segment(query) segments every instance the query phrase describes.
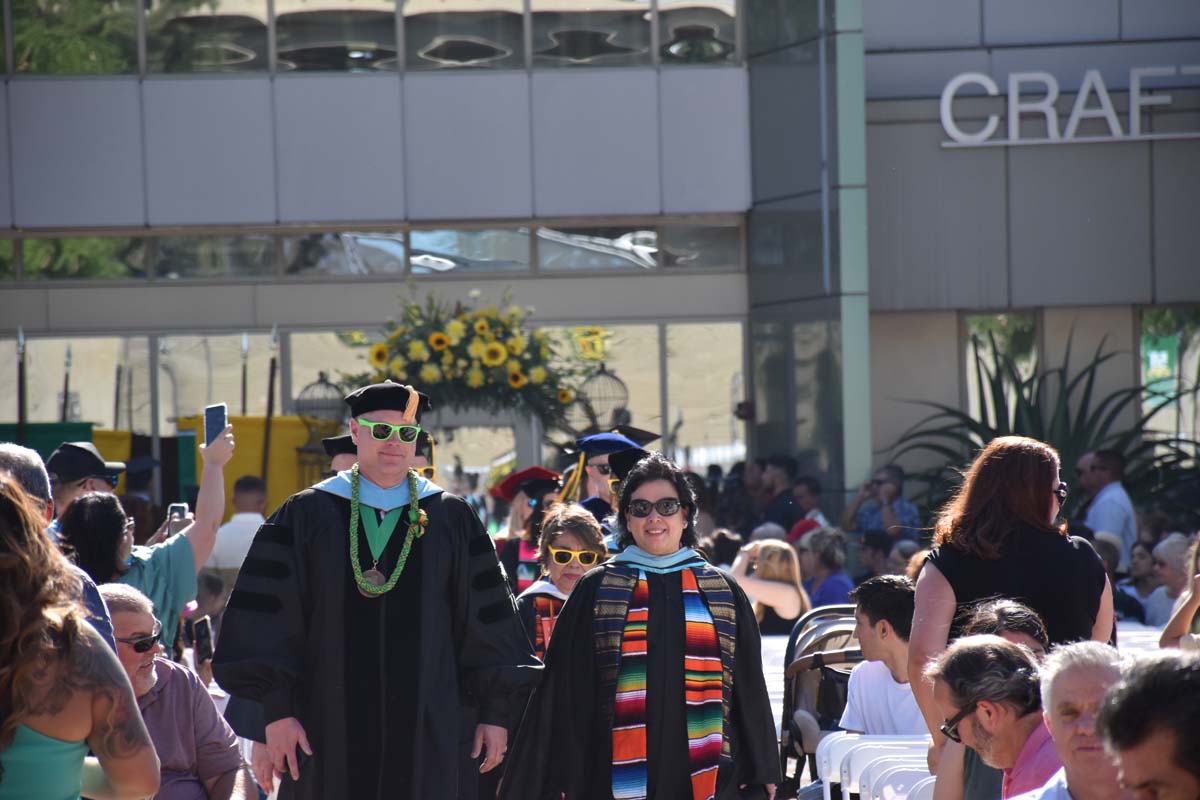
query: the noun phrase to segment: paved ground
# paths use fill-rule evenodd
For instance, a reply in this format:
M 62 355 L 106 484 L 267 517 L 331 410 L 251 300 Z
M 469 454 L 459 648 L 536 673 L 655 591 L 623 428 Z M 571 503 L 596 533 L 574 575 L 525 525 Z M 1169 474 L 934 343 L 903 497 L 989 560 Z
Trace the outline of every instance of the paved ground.
M 783 663 L 784 654 L 788 636 L 764 636 L 762 640 L 762 649 L 763 667 L 766 684 L 771 701 L 777 731 L 782 712 L 785 667 Z

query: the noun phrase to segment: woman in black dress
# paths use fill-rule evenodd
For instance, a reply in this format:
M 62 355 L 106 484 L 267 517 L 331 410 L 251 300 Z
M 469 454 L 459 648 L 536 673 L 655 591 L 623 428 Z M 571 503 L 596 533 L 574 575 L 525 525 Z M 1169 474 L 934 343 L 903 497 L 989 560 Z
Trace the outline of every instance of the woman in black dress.
M 1061 479 L 1059 454 L 1047 444 L 1027 437 L 1010 436 L 993 439 L 979 454 L 967 472 L 956 496 L 942 509 L 935 526 L 934 546 L 919 576 L 909 655 L 910 675 L 921 676 L 926 664 L 962 633 L 961 613 L 981 599 L 1004 597 L 1018 600 L 1036 611 L 1045 623 L 1051 645 L 1087 639 L 1109 642 L 1114 632 L 1113 597 L 1101 559 L 1084 539 L 1066 536 L 1066 524 L 1057 519 L 1068 487 Z M 917 678 L 911 685 L 933 737 L 930 764 L 935 767 L 946 738 L 938 730 L 943 721 L 934 703 L 930 684 Z
M 756 540 L 741 548 L 730 572 L 751 600 L 755 601 L 755 611 L 762 635 L 789 635 L 798 618 L 811 609 L 811 603 L 801 584 L 799 564 L 795 550 L 782 540 Z

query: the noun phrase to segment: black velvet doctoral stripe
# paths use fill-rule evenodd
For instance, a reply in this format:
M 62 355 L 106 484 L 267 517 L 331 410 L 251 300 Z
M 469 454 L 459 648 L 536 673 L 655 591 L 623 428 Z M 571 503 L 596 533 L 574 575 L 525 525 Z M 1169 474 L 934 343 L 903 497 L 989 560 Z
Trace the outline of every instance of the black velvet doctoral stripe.
M 485 534 L 484 535 L 476 536 L 470 539 L 468 543 L 468 551 L 470 556 L 474 557 L 495 551 L 495 547 L 490 536 Z
M 247 556 L 243 562 L 240 573 L 275 580 L 283 580 L 291 577 L 292 571 L 289 565 L 281 561 L 251 556 Z
M 283 604 L 277 596 L 244 590 L 237 590 L 231 596 L 227 604 L 227 609 L 240 610 L 269 614 L 279 614 L 283 609 Z
M 479 609 L 477 616 L 479 622 L 489 625 L 505 621 L 513 614 L 513 608 L 512 599 L 505 597 L 486 605 Z
M 472 589 L 476 591 L 486 591 L 502 585 L 507 581 L 499 565 L 495 564 L 473 576 L 471 583 Z
M 294 539 L 292 530 L 289 527 L 272 523 L 264 523 L 259 529 L 255 537 L 257 541 L 267 542 L 289 547 L 292 546 Z

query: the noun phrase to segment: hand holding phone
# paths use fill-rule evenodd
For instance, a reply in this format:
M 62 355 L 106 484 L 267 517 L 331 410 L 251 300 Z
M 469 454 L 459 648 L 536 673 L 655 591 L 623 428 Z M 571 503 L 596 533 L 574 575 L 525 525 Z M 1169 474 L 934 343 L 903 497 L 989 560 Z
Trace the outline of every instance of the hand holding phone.
M 213 643 L 211 621 L 207 615 L 195 620 L 193 625 L 194 647 L 194 662 L 198 665 L 213 658 L 214 647 Z
M 228 407 L 226 402 L 205 407 L 204 418 L 205 446 L 210 445 L 225 429 L 228 425 Z
M 190 523 L 187 520 L 189 508 L 187 503 L 172 503 L 168 506 L 167 515 L 167 528 L 166 535 L 170 536 L 180 531 Z

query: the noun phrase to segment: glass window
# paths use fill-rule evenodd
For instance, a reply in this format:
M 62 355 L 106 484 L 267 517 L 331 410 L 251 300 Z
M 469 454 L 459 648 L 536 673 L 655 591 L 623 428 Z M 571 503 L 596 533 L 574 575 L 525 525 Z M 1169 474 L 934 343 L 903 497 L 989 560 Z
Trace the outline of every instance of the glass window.
M 744 458 L 746 450 L 743 423 L 734 416 L 735 407 L 745 399 L 742 324 L 738 322 L 705 324 L 671 324 L 666 327 L 669 418 L 670 439 L 665 447 L 678 463 L 702 475 L 708 464 L 718 464 L 725 468 Z
M 410 234 L 412 274 L 417 275 L 435 275 L 447 273 L 468 272 L 474 273 L 528 271 L 530 263 L 530 239 L 528 227 L 512 230 L 497 229 L 479 230 L 412 230 Z
M 662 431 L 658 350 L 658 329 L 656 325 L 605 326 L 584 324 L 570 327 L 547 327 L 539 329 L 550 337 L 557 353 L 579 355 L 589 365 L 588 376 L 579 389 L 581 394 L 567 412 L 568 423 L 576 434 L 597 427 L 605 429 L 615 424 L 629 424 L 654 432 Z
M 96 0 L 12 0 L 14 51 L 14 69 L 16 73 L 69 75 L 90 74 L 124 74 L 137 72 L 137 56 L 135 4 L 126 0 L 103 2 Z
M 147 275 L 144 240 L 131 238 L 56 238 L 52 239 L 26 239 L 22 241 L 23 275 L 26 280 L 142 278 Z
M 402 274 L 406 258 L 403 232 L 389 233 L 321 233 L 295 237 L 282 237 L 281 245 L 287 275 L 349 275 Z
M 10 280 L 15 278 L 15 240 L 7 239 L 0 239 L 0 280 Z
M 230 415 L 266 416 L 271 338 L 269 334 L 232 335 L 164 336 L 159 339 L 160 397 L 162 420 L 164 426 L 180 417 L 199 414 L 206 405 L 227 402 Z M 278 376 L 275 413 L 280 413 Z M 246 364 L 244 402 L 243 406 L 243 356 Z
M 537 244 L 539 267 L 546 271 L 574 270 L 651 269 L 657 266 L 658 240 L 657 230 L 649 226 L 642 229 L 622 227 L 566 228 L 555 229 L 542 227 L 537 229 Z
M 703 268 L 716 268 L 739 269 L 742 265 L 741 228 L 736 225 L 710 226 L 676 225 L 665 225 L 660 227 L 660 245 L 659 258 L 661 266 L 670 269 Z
M 1166 397 L 1200 384 L 1200 306 L 1182 306 L 1178 307 L 1145 309 L 1141 316 L 1140 347 L 1142 384 L 1150 396 L 1143 399 L 1143 413 L 1149 413 L 1158 408 L 1158 412 L 1149 420 L 1147 428 L 1174 437 L 1180 437 L 1194 440 L 1200 438 L 1200 398 L 1193 392 L 1167 403 Z
M 267 39 L 267 9 L 265 0 L 257 0 L 236 4 L 227 0 L 214 0 L 203 4 L 180 4 L 166 3 L 147 8 L 146 15 L 148 68 L 150 72 L 170 73 L 264 71 L 268 68 Z
M 275 274 L 277 249 L 275 237 L 264 234 L 233 237 L 164 237 L 147 240 L 155 275 L 165 279 L 227 277 L 245 277 Z
M 406 62 L 407 69 L 489 68 L 494 69 L 522 69 L 525 65 L 523 18 L 523 3 L 519 0 L 402 0 L 405 26 Z
M 736 0 L 659 0 L 659 27 L 660 57 L 663 64 L 688 63 L 728 63 L 736 60 Z
M 332 8 L 314 7 L 305 0 L 276 0 L 277 67 L 279 71 L 350 71 L 395 70 L 397 66 L 395 4 L 380 0 L 360 0 L 351 7 Z
M 1021 378 L 1026 379 L 1033 375 L 1037 367 L 1037 317 L 1033 312 L 966 315 L 965 322 L 967 338 L 965 352 L 965 371 L 969 413 L 976 419 L 982 419 L 985 406 L 993 420 L 995 409 L 989 386 L 988 374 L 997 375 L 1007 360 L 1011 360 Z M 1015 405 L 1017 389 L 1010 380 L 1005 380 L 1004 385 L 1006 399 L 1010 407 Z M 985 396 L 981 398 L 979 388 L 982 379 Z
M 531 0 L 533 36 L 534 67 L 611 66 L 645 65 L 651 63 L 649 20 L 651 16 L 649 0 L 566 2 L 562 0 Z

